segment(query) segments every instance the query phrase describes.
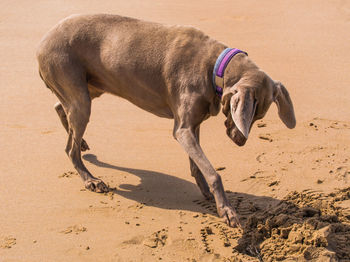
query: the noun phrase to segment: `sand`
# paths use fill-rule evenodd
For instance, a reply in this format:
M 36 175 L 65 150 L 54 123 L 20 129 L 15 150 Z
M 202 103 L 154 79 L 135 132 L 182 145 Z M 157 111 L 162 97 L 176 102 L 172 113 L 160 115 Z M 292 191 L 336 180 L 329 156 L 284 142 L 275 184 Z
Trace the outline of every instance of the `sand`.
M 1 0 L 0 5 L 0 201 L 0 261 L 253 261 L 350 261 L 350 223 L 350 87 L 350 4 L 346 1 L 218 1 L 141 1 L 137 0 L 121 1 L 64 1 L 15 1 Z M 298 126 L 292 130 L 287 130 L 277 116 L 276 106 L 272 105 L 266 117 L 254 125 L 247 144 L 242 148 L 235 146 L 226 135 L 223 114 L 205 121 L 201 131 L 201 141 L 203 148 L 214 167 L 218 168 L 232 204 L 236 208 L 244 226 L 242 230 L 229 228 L 217 217 L 214 204 L 204 200 L 189 172 L 188 157 L 172 136 L 172 121 L 159 118 L 141 110 L 122 99 L 106 95 L 94 100 L 91 119 L 84 137 L 92 150 L 83 154 L 84 161 L 94 175 L 102 178 L 114 190 L 106 195 L 87 192 L 64 152 L 66 135 L 53 108 L 56 98 L 45 87 L 38 75 L 35 49 L 42 36 L 61 19 L 73 13 L 114 13 L 169 24 L 192 25 L 230 46 L 245 50 L 253 60 L 274 79 L 282 81 L 289 91 L 294 103 Z

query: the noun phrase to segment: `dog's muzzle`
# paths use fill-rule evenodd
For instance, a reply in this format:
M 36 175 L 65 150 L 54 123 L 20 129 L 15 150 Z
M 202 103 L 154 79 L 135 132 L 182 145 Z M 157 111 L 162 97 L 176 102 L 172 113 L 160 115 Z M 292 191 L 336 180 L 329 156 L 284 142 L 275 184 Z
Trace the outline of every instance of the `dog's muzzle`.
M 238 129 L 234 124 L 233 121 L 228 118 L 229 119 L 225 121 L 225 125 L 227 129 L 226 128 L 226 133 L 235 144 L 239 146 L 244 146 L 247 140 L 247 139 Z

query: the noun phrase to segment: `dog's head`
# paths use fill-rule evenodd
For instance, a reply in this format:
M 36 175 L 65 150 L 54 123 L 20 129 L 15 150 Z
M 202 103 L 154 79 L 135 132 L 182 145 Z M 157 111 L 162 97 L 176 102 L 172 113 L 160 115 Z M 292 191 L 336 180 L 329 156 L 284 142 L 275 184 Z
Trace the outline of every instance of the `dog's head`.
M 238 82 L 231 87 L 225 87 L 222 99 L 223 108 L 222 110 L 227 118 L 225 125 L 227 129 L 227 134 L 238 146 L 242 146 L 246 143 L 251 127 L 255 121 L 264 117 L 272 102 L 275 102 L 278 108 L 278 114 L 283 123 L 289 128 L 294 128 L 296 123 L 292 101 L 287 90 L 282 83 L 273 80 L 263 72 L 260 71 L 250 76 L 241 78 Z

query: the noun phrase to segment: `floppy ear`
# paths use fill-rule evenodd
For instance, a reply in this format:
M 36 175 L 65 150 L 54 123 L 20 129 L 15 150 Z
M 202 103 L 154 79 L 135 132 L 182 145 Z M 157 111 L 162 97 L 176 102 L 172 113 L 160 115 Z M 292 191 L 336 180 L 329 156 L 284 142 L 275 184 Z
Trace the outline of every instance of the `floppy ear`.
M 285 125 L 289 128 L 294 128 L 296 125 L 296 121 L 292 102 L 288 92 L 281 82 L 277 81 L 275 81 L 275 88 L 274 101 L 277 105 L 278 109 L 278 113 L 280 118 Z
M 232 96 L 230 103 L 231 112 L 232 118 L 235 124 L 238 129 L 244 136 L 247 140 L 250 129 L 255 113 L 257 105 L 256 101 L 254 98 L 252 93 L 248 91 L 241 90 Z
M 222 106 L 222 110 L 223 114 L 227 117 L 230 112 L 230 102 L 233 95 L 237 93 L 237 91 L 232 87 L 233 88 L 228 88 L 224 89 L 224 90 L 221 101 Z

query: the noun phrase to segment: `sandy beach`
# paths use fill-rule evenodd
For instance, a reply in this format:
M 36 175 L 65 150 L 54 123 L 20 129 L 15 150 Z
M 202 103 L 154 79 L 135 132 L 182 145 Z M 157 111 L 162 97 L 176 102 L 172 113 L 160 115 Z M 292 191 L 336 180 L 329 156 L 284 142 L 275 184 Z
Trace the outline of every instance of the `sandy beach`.
M 0 5 L 0 222 L 0 262 L 34 261 L 292 261 L 350 261 L 350 26 L 350 2 L 342 0 L 328 1 L 242 1 L 192 1 L 89 0 L 15 1 L 1 0 Z M 115 96 L 105 95 L 93 101 L 91 118 L 84 137 L 91 149 L 83 154 L 83 160 L 92 174 L 103 179 L 113 190 L 105 195 L 87 191 L 64 151 L 67 136 L 53 107 L 57 100 L 40 79 L 35 54 L 36 48 L 43 35 L 63 18 L 78 14 L 107 13 L 123 15 L 166 24 L 191 25 L 229 46 L 247 51 L 251 59 L 274 79 L 282 81 L 289 91 L 293 101 L 297 122 L 296 129 L 287 129 L 279 119 L 276 106 L 272 105 L 265 118 L 255 123 L 245 147 L 238 147 L 226 136 L 224 123 L 225 117 L 222 113 L 204 122 L 201 132 L 201 144 L 207 156 L 221 176 L 230 201 L 237 210 L 243 224 L 243 229 L 230 228 L 217 217 L 214 203 L 204 199 L 190 174 L 188 156 L 172 136 L 173 121 L 152 115 Z

